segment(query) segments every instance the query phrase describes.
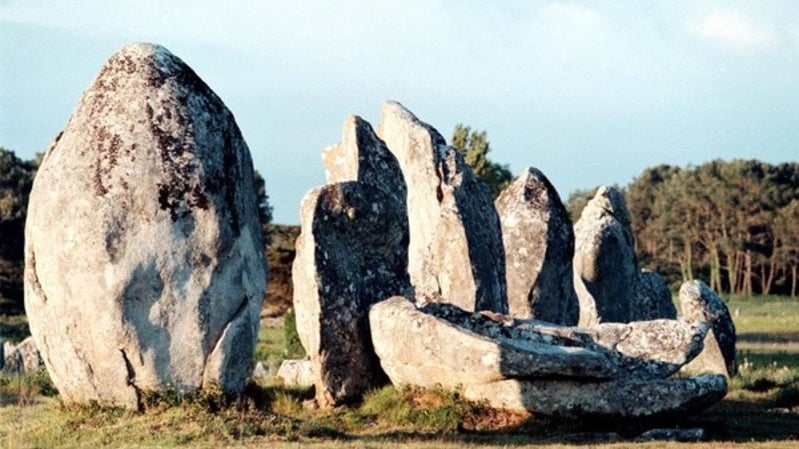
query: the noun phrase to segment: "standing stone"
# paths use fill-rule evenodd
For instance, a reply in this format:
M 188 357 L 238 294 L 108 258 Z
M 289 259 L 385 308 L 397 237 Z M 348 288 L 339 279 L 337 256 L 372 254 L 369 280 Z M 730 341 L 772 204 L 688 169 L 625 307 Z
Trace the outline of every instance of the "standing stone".
M 728 375 L 733 376 L 737 371 L 735 356 L 736 330 L 727 306 L 705 283 L 699 280 L 694 280 L 683 283 L 679 292 L 681 312 L 681 319 L 687 321 L 707 321 L 711 326 L 712 332 L 725 362 Z M 708 350 L 713 350 L 712 342 L 708 342 Z M 706 357 L 713 357 L 709 353 Z M 701 353 L 699 357 L 704 357 Z
M 594 198 L 587 204 L 575 226 L 574 282 L 580 305 L 580 326 L 587 326 L 601 322 L 629 322 L 631 318 L 631 311 L 635 302 L 636 285 L 639 273 L 629 213 L 622 195 L 615 187 L 602 186 L 598 190 Z
M 420 121 L 399 103 L 387 102 L 383 108 L 378 134 L 397 158 L 407 185 L 407 207 L 410 233 L 409 256 L 409 275 L 417 293 L 440 295 L 467 310 L 489 310 L 501 313 L 507 313 L 507 293 L 505 281 L 505 258 L 499 219 L 487 187 L 476 179 L 460 153 L 446 146 L 445 141 L 436 130 Z
M 535 168 L 528 168 L 501 192 L 495 203 L 500 218 L 506 261 L 509 315 L 521 318 L 532 318 L 564 325 L 574 325 L 578 322 L 579 306 L 572 279 L 574 248 L 574 234 L 570 220 L 557 192 L 545 175 Z
M 425 283 L 426 277 L 423 268 L 424 261 L 429 247 L 432 242 L 440 213 L 440 181 L 438 171 L 438 165 L 448 150 L 444 138 L 431 126 L 422 122 L 399 103 L 390 101 L 383 104 L 381 122 L 377 129 L 377 134 L 395 156 L 400 166 L 407 189 L 407 206 L 409 217 L 409 227 L 408 270 L 411 282 L 415 286 Z
M 370 124 L 358 116 L 350 116 L 345 120 L 342 133 L 342 141 L 323 150 L 322 155 L 328 184 L 351 181 L 356 181 L 382 191 L 394 204 L 390 207 L 398 207 L 405 211 L 407 190 L 401 169 L 396 158 L 375 133 Z
M 111 57 L 81 99 L 61 136 L 45 155 L 31 192 L 26 229 L 25 305 L 32 333 L 53 381 L 66 403 L 96 401 L 102 404 L 138 408 L 142 390 L 161 391 L 172 387 L 184 392 L 217 385 L 225 392 L 238 393 L 244 388 L 257 335 L 267 269 L 265 261 L 249 151 L 228 108 L 185 63 L 160 46 L 133 43 Z
M 373 348 L 369 335 L 368 310 L 371 305 L 394 295 L 405 293 L 409 286 L 407 271 L 407 229 L 401 211 L 385 207 L 385 196 L 381 191 L 357 182 L 328 185 L 311 190 L 303 200 L 301 210 L 301 233 L 297 241 L 297 254 L 293 266 L 294 304 L 300 340 L 311 359 L 317 402 L 321 407 L 357 400 L 367 390 L 386 382 Z
M 631 313 L 630 321 L 643 321 L 659 319 L 676 319 L 677 315 L 676 308 L 672 299 L 671 293 L 664 279 L 658 273 L 644 269 L 640 271 L 636 285 L 636 294 Z
M 304 198 L 301 209 L 301 233 L 297 241 L 297 254 L 293 267 L 294 301 L 299 336 L 309 356 L 318 405 L 327 406 L 356 400 L 366 391 L 385 382 L 385 375 L 381 369 L 369 337 L 368 309 L 373 304 L 394 295 L 406 293 L 410 288 L 408 273 L 408 220 L 405 205 L 405 185 L 398 163 L 368 123 L 357 117 L 350 117 L 345 121 L 341 143 L 325 149 L 323 154 L 329 185 L 312 190 Z

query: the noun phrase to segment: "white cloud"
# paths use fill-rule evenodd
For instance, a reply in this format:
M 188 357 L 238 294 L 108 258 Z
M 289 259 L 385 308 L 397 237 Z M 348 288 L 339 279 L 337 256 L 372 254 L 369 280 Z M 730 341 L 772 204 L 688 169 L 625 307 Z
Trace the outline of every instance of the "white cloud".
M 726 45 L 736 47 L 753 47 L 770 45 L 778 42 L 778 32 L 770 26 L 760 23 L 749 17 L 737 13 L 717 12 L 706 17 L 698 27 L 697 33 L 704 38 Z

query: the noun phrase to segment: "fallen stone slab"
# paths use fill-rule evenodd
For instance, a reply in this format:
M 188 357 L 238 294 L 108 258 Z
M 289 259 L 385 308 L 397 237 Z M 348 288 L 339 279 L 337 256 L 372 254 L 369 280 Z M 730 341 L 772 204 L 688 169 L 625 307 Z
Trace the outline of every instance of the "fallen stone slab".
M 710 333 L 708 324 L 703 322 L 689 322 L 661 319 L 628 323 L 603 323 L 588 327 L 572 327 L 558 326 L 534 320 L 517 320 L 513 325 L 522 330 L 552 335 L 561 338 L 578 341 L 586 348 L 599 352 L 606 352 L 607 357 L 616 361 L 622 371 L 632 378 L 663 378 L 668 377 L 693 360 L 702 352 L 706 336 Z
M 373 346 L 384 371 L 395 385 L 433 386 L 437 384 L 449 387 L 495 381 L 511 377 L 534 377 L 551 376 L 609 378 L 618 376 L 618 368 L 602 354 L 579 347 L 570 347 L 536 341 L 507 338 L 490 338 L 449 322 L 417 308 L 411 301 L 403 297 L 394 297 L 372 306 L 369 314 Z
M 486 401 L 492 407 L 556 416 L 601 416 L 605 418 L 649 418 L 667 415 L 683 415 L 704 409 L 723 399 L 727 392 L 727 384 L 724 375 L 703 375 L 695 377 L 648 380 L 631 380 L 621 379 L 599 382 L 560 380 L 507 380 L 489 383 L 472 383 L 464 385 L 463 394 L 465 398 L 477 401 Z

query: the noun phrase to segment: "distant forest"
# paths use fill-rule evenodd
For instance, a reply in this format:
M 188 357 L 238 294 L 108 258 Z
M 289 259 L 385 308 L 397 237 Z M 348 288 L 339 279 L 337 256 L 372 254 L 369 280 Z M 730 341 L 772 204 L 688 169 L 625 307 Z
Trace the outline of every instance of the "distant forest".
M 754 160 L 715 160 L 698 166 L 683 168 L 665 165 L 647 168 L 623 189 L 631 215 L 637 253 L 641 266 L 660 272 L 675 289 L 683 280 L 701 278 L 717 291 L 735 294 L 765 293 L 797 296 L 799 287 L 799 163 L 770 164 Z M 41 156 L 32 161 L 21 160 L 11 151 L 0 146 L 0 314 L 22 313 L 22 289 L 24 228 L 28 197 Z M 595 189 L 573 191 L 566 202 L 573 221 L 577 219 L 586 202 L 592 197 Z M 483 163 L 489 184 L 505 185 L 509 176 L 502 176 L 507 167 Z M 258 174 L 257 179 L 262 220 L 266 223 L 272 218 L 262 179 Z M 466 128 L 465 148 L 471 144 L 470 130 Z M 488 152 L 487 142 L 482 148 L 478 163 Z M 479 177 L 482 171 L 475 167 Z
M 778 294 L 796 296 L 799 259 L 799 163 L 783 163 L 775 165 L 755 160 L 714 160 L 698 166 L 683 168 L 665 165 L 647 168 L 623 189 L 631 215 L 637 255 L 642 266 L 659 272 L 669 280 L 673 288 L 686 279 L 700 278 L 717 291 L 734 294 Z M 593 193 L 593 189 L 573 192 L 566 203 L 574 221 Z

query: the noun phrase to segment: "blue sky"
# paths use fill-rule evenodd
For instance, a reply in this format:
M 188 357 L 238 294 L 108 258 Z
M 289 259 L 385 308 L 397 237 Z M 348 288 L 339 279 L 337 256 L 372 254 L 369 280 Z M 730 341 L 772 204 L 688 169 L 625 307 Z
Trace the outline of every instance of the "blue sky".
M 792 1 L 601 2 L 597 1 L 530 2 L 382 1 L 178 1 L 88 0 L 78 1 L 0 0 L 0 144 L 27 158 L 42 150 L 65 124 L 78 99 L 109 56 L 126 43 L 144 41 L 162 44 L 189 64 L 215 90 L 233 112 L 251 150 L 256 167 L 264 174 L 277 222 L 297 223 L 299 203 L 306 190 L 325 182 L 320 150 L 339 140 L 344 116 L 357 113 L 377 126 L 381 104 L 388 99 L 398 100 L 448 138 L 458 122 L 487 130 L 495 161 L 509 164 L 514 174 L 531 165 L 545 172 L 564 198 L 574 189 L 614 183 L 626 184 L 645 167 L 661 163 L 696 164 L 715 158 L 756 158 L 772 162 L 797 161 L 799 145 L 799 7 Z

